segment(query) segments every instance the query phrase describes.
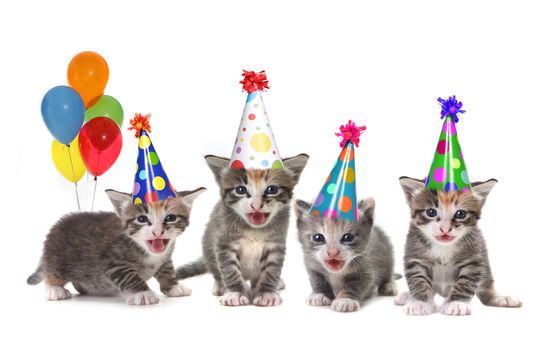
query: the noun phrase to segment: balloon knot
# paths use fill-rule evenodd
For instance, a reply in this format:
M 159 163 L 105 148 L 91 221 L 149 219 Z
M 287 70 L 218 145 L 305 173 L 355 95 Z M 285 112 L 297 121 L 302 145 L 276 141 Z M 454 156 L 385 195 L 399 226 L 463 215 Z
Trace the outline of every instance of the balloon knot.
M 463 103 L 457 100 L 455 95 L 454 95 L 449 97 L 446 101 L 440 97 L 437 100 L 442 107 L 441 114 L 441 119 L 446 118 L 444 117 L 451 116 L 456 124 L 459 120 L 458 114 L 462 114 L 466 111 L 461 109 Z
M 347 124 L 339 127 L 340 132 L 335 133 L 336 136 L 343 137 L 340 143 L 340 147 L 344 147 L 348 142 L 352 142 L 356 147 L 359 147 L 360 135 L 366 130 L 366 126 L 357 126 L 350 119 Z
M 149 120 L 151 116 L 151 114 L 150 113 L 143 116 L 143 115 L 139 113 L 135 113 L 135 117 L 129 121 L 131 126 L 127 129 L 130 130 L 135 130 L 135 138 L 139 138 L 142 130 L 146 131 L 150 133 L 151 131 Z
M 269 89 L 267 77 L 264 70 L 257 73 L 253 71 L 249 71 L 243 70 L 242 74 L 243 78 L 239 83 L 243 85 L 243 90 L 248 91 L 246 92 L 251 93 L 257 90 L 262 91 L 266 89 Z

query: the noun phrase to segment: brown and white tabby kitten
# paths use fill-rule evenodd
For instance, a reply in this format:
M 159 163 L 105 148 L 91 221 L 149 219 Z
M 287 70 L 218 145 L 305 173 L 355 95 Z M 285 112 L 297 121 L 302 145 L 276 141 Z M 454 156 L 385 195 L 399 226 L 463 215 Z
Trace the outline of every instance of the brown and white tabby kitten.
M 299 240 L 303 248 L 305 265 L 308 272 L 313 293 L 307 298 L 307 304 L 315 306 L 326 306 L 330 305 L 333 310 L 341 312 L 357 311 L 360 307 L 362 301 L 376 294 L 386 296 L 393 296 L 397 294 L 397 288 L 394 279 L 393 269 L 394 265 L 393 248 L 389 239 L 379 227 L 375 226 L 373 218 L 375 203 L 372 197 L 358 203 L 358 222 L 312 216 L 309 212 L 311 204 L 298 199 L 295 204 Z
M 154 276 L 158 281 L 162 292 L 169 297 L 177 297 L 190 295 L 192 291 L 177 283 L 171 257 L 175 244 L 175 240 L 188 226 L 192 202 L 206 188 L 199 188 L 193 191 L 178 192 L 177 197 L 152 203 L 135 205 L 131 203 L 131 195 L 111 190 L 106 191 L 117 212 L 85 212 L 69 214 L 60 219 L 51 229 L 44 243 L 43 255 L 36 271 L 28 278 L 27 283 L 33 285 L 37 284 L 44 280 L 47 300 L 61 300 L 71 298 L 71 293 L 63 287 L 70 282 L 79 293 L 98 296 L 113 296 L 122 294 L 130 305 L 158 304 L 159 299 L 149 288 L 146 281 Z
M 250 304 L 250 299 L 255 306 L 277 306 L 283 301 L 277 290 L 282 289 L 284 285 L 280 277 L 285 256 L 287 231 L 289 223 L 290 205 L 294 188 L 309 158 L 305 153 L 291 158 L 283 159 L 284 169 L 233 169 L 229 167 L 229 159 L 208 155 L 205 160 L 212 171 L 219 186 L 221 198 L 212 211 L 202 242 L 203 256 L 196 261 L 177 269 L 177 278 L 182 279 L 209 272 L 214 276 L 213 295 L 221 296 L 220 303 L 226 306 L 238 306 Z M 247 281 L 252 284 L 248 291 Z
M 514 297 L 498 295 L 495 290 L 485 240 L 477 224 L 487 196 L 497 182 L 495 179 L 474 183 L 472 191 L 464 193 L 460 191 L 446 192 L 437 191 L 424 188 L 424 181 L 401 176 L 400 181 L 411 211 L 411 222 L 406 241 L 404 260 L 405 275 L 410 292 L 402 294 L 396 301 L 396 305 L 404 305 L 404 311 L 410 315 L 424 315 L 433 313 L 437 309 L 433 299 L 436 293 L 446 298 L 440 312 L 446 315 L 470 315 L 471 311 L 469 303 L 475 294 L 484 305 L 503 307 L 519 307 L 523 304 Z

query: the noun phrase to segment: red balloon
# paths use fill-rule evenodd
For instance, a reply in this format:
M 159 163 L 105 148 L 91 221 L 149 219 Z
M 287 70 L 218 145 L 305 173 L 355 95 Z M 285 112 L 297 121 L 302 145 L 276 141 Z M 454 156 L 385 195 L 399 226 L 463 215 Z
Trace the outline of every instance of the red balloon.
M 88 122 L 81 128 L 79 136 L 79 142 L 80 152 L 84 162 L 89 172 L 95 176 L 99 176 L 103 174 L 114 164 L 120 153 L 122 146 L 122 136 L 118 125 L 111 119 L 104 117 L 96 117 Z

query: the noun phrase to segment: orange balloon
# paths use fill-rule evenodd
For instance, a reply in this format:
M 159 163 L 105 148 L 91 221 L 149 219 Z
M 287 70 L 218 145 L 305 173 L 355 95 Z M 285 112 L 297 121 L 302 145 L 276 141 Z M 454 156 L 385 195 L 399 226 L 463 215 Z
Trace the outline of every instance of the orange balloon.
M 102 56 L 97 53 L 89 51 L 78 53 L 73 59 L 72 59 L 68 67 L 67 77 L 68 77 L 68 85 L 78 92 L 82 98 L 86 107 L 89 108 L 103 93 L 107 83 L 109 75 L 108 65 Z

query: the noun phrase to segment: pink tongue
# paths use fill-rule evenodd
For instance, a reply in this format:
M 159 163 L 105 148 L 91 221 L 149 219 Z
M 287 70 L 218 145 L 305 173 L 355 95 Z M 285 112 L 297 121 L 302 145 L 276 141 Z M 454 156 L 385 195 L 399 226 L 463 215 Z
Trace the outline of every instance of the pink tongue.
M 162 252 L 165 248 L 164 241 L 163 239 L 156 239 L 151 241 L 151 250 L 156 253 Z
M 251 216 L 253 223 L 258 224 L 260 224 L 264 222 L 265 220 L 265 215 L 264 213 L 256 212 L 257 213 L 252 213 Z

